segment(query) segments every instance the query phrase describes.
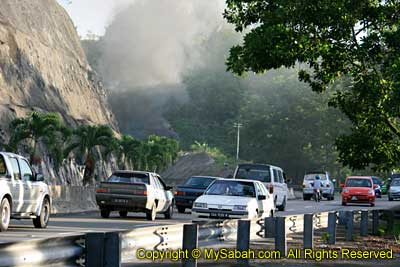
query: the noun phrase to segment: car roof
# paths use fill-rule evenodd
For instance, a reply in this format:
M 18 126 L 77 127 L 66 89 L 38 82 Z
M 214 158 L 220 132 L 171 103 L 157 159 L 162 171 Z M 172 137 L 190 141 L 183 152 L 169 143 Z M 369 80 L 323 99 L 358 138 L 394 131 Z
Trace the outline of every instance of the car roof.
M 117 171 L 113 171 L 113 173 L 133 173 L 148 174 L 158 175 L 158 174 L 153 172 L 143 171 L 127 170 L 115 170 Z
M 263 183 L 257 180 L 245 179 L 239 179 L 225 178 L 221 178 L 217 180 L 227 181 L 231 181 L 244 182 L 254 182 Z
M 10 157 L 24 158 L 24 159 L 26 158 L 22 156 L 14 153 L 8 152 L 0 152 L 0 154 Z
M 253 163 L 243 163 L 236 165 L 239 167 L 247 167 L 245 166 L 252 167 L 272 167 L 277 168 L 282 170 L 282 168 L 280 167 L 269 164 Z
M 329 173 L 327 171 L 317 170 L 313 171 L 307 171 L 306 170 L 305 175 L 310 174 L 324 174 Z
M 347 179 L 349 178 L 364 179 L 372 179 L 372 177 L 370 176 L 348 176 Z
M 191 178 L 203 178 L 218 179 L 223 179 L 223 177 L 206 176 L 196 175 L 188 177 L 188 179 Z

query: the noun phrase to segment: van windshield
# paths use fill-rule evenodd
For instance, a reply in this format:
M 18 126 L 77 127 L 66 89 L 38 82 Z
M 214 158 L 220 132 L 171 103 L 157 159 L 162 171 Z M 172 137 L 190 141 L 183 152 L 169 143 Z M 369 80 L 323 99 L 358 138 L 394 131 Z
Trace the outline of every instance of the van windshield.
M 267 183 L 271 182 L 270 170 L 261 170 L 245 168 L 239 168 L 235 178 L 238 179 L 245 179 L 256 180 Z
M 307 174 L 304 176 L 304 180 L 315 180 L 316 176 L 318 175 L 320 178 L 320 180 L 326 180 L 326 174 Z

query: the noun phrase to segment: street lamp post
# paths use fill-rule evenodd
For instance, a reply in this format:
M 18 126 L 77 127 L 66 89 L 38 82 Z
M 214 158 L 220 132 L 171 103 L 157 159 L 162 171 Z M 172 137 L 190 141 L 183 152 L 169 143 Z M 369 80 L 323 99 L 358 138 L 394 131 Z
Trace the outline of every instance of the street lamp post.
M 240 129 L 242 126 L 242 124 L 238 122 L 239 123 L 235 123 L 234 126 L 236 129 L 237 127 L 237 147 L 236 156 L 236 160 L 239 160 L 239 155 L 240 139 Z

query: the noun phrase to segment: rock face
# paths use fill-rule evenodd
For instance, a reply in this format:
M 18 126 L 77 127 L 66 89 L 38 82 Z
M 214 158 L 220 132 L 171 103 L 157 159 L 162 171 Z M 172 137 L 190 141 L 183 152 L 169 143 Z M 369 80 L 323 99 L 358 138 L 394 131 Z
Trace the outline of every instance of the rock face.
M 0 130 L 7 131 L 6 126 L 11 119 L 17 116 L 22 116 L 33 110 L 59 112 L 69 126 L 73 126 L 82 123 L 111 125 L 115 129 L 117 128 L 113 115 L 108 109 L 105 92 L 88 63 L 73 24 L 66 12 L 55 0 L 1 0 L 0 13 Z

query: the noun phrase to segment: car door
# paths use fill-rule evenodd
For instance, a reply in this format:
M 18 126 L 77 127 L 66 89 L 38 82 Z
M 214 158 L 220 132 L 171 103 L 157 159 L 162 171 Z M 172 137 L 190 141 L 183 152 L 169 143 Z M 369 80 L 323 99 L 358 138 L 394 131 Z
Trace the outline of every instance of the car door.
M 165 211 L 170 206 L 173 200 L 173 193 L 169 190 L 167 190 L 167 186 L 163 179 L 159 176 L 158 177 L 159 181 L 162 186 L 163 194 L 165 197 L 166 202 L 165 203 L 165 207 L 164 205 Z
M 254 183 L 256 192 L 257 203 L 259 214 L 259 215 L 263 215 L 265 212 L 266 211 L 265 200 L 261 200 L 257 197 L 261 196 L 265 196 L 265 194 L 262 190 L 261 187 L 261 183 L 256 182 Z
M 273 173 L 273 180 L 272 178 L 274 190 L 273 195 L 274 193 L 274 199 L 276 199 L 276 205 L 280 205 L 282 201 L 281 186 L 280 188 L 279 179 L 278 169 L 274 168 L 272 169 Z
M 156 192 L 158 204 L 157 205 L 157 211 L 164 211 L 165 209 L 167 199 L 166 198 L 165 191 L 161 182 L 159 176 L 154 176 L 155 183 L 156 187 Z
M 41 192 L 40 191 L 40 183 L 34 181 L 34 174 L 27 161 L 24 159 L 18 158 L 22 178 L 21 180 L 23 185 L 24 191 L 24 196 L 23 200 L 24 202 L 23 209 L 27 212 L 35 212 L 37 207 Z
M 11 165 L 12 178 L 9 182 L 9 187 L 10 185 L 13 201 L 13 206 L 12 204 L 13 213 L 19 213 L 24 212 L 23 207 L 24 202 L 23 204 L 24 191 L 23 184 L 21 180 L 21 177 L 19 164 L 17 159 L 13 157 L 9 157 L 9 161 Z
M 263 206 L 265 215 L 267 216 L 271 215 L 269 213 L 274 211 L 274 206 L 272 198 L 272 196 L 268 191 L 264 184 L 260 184 L 260 188 L 262 192 L 266 197 L 265 201 L 264 199 L 263 202 Z

